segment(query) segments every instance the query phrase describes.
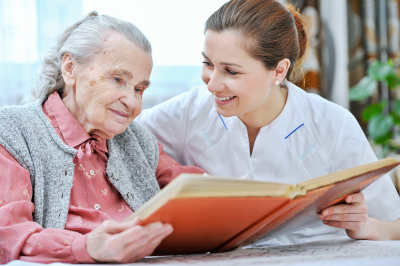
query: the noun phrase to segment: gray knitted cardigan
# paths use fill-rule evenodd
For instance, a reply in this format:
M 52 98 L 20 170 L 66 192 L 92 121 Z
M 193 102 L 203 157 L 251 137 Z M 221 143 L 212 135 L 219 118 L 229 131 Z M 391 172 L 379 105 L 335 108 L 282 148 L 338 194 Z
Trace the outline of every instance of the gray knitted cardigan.
M 74 167 L 73 160 L 77 151 L 63 143 L 43 112 L 42 107 L 43 99 L 23 106 L 0 108 L 0 143 L 23 167 L 29 171 L 33 190 L 33 202 L 35 206 L 34 221 L 38 222 L 43 228 L 65 228 L 74 176 Z M 155 175 L 159 154 L 157 142 L 154 136 L 134 121 L 124 132 L 107 141 L 109 155 L 106 172 L 111 182 L 121 194 L 132 210 L 136 210 L 160 190 Z

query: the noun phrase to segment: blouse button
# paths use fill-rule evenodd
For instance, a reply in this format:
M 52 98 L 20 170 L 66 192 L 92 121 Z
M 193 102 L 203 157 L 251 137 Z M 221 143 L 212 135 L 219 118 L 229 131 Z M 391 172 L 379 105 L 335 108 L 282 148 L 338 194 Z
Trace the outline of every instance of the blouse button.
M 113 173 L 112 176 L 113 179 L 117 181 L 118 179 L 119 181 L 119 177 L 117 173 Z
M 130 200 L 133 200 L 133 198 L 132 194 L 128 192 L 127 194 L 127 198 Z
M 92 175 L 92 176 L 96 173 L 92 170 L 89 171 L 90 175 Z
M 95 204 L 94 207 L 97 211 L 98 210 L 100 209 L 100 205 L 99 204 Z

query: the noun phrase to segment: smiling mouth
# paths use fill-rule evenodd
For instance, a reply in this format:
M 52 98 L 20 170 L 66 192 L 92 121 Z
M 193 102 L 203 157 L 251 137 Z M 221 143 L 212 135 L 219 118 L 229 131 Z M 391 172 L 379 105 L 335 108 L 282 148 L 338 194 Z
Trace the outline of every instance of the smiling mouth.
M 112 112 L 122 117 L 126 118 L 130 115 L 128 113 L 124 112 L 111 109 L 110 109 Z
M 216 99 L 220 101 L 227 101 L 237 97 L 238 96 L 231 96 L 223 97 L 219 97 L 215 96 Z

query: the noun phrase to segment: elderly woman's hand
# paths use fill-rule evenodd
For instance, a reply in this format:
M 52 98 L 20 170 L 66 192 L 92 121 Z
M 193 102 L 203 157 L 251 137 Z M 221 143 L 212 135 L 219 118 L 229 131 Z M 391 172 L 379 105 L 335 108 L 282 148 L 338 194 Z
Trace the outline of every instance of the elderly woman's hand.
M 149 224 L 142 226 L 138 225 L 140 219 L 136 218 L 129 222 L 104 221 L 100 226 L 89 233 L 86 242 L 86 248 L 89 255 L 95 260 L 99 262 L 112 262 L 125 263 L 134 262 L 141 259 L 146 256 L 150 255 L 166 236 L 168 236 L 173 230 L 171 225 L 158 222 Z
M 353 239 L 371 239 L 371 233 L 366 226 L 369 220 L 368 213 L 368 208 L 365 203 L 364 195 L 360 192 L 349 195 L 345 198 L 346 204 L 342 204 L 334 206 L 324 209 L 318 217 L 327 225 L 334 227 L 346 229 L 346 232 L 349 237 Z

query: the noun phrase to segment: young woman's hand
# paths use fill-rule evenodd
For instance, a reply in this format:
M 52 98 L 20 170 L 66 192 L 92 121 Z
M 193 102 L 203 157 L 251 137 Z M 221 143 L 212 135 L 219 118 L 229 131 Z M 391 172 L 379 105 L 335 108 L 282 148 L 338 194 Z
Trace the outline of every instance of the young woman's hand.
M 136 218 L 129 222 L 125 222 L 105 221 L 98 227 L 88 234 L 86 242 L 86 248 L 89 255 L 97 262 L 108 262 L 127 263 L 134 262 L 141 259 L 146 256 L 150 255 L 166 236 L 168 236 L 173 230 L 171 225 L 158 222 L 153 223 L 142 226 L 138 225 L 140 219 Z
M 368 214 L 368 208 L 365 203 L 364 195 L 360 192 L 349 195 L 345 198 L 346 204 L 342 204 L 330 207 L 323 210 L 317 217 L 322 220 L 324 224 L 334 227 L 346 229 L 346 232 L 349 237 L 353 239 L 371 239 L 372 237 L 369 227 L 366 226 L 369 219 Z

